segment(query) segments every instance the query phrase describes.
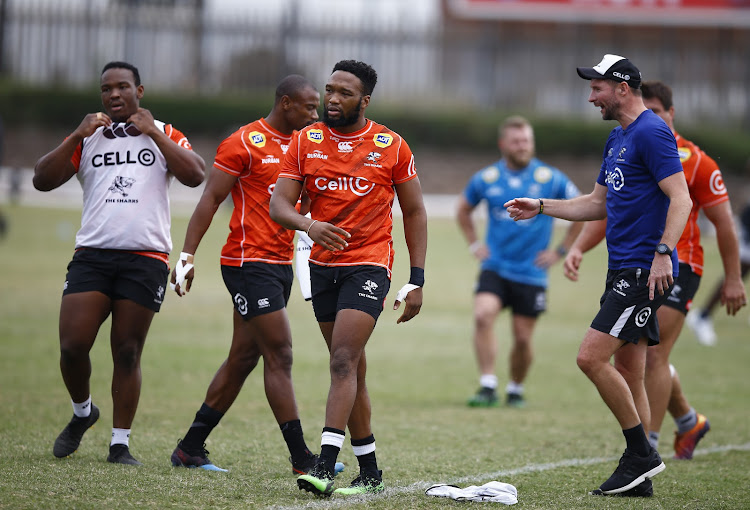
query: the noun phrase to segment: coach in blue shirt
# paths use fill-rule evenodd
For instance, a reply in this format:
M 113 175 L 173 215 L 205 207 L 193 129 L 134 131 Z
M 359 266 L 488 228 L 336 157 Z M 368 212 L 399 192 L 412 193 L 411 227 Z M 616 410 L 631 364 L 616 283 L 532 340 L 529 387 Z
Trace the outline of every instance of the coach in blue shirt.
M 495 320 L 502 309 L 511 308 L 513 316 L 513 344 L 510 355 L 509 382 L 506 388 L 506 404 L 517 407 L 523 406 L 523 384 L 532 362 L 533 354 L 531 340 L 537 317 L 546 309 L 547 269 L 564 255 L 581 229 L 582 223 L 572 223 L 565 238 L 555 251 L 548 248 L 553 231 L 553 217 L 539 216 L 527 222 L 517 223 L 512 221 L 503 205 L 516 196 L 547 197 L 570 199 L 580 194 L 575 185 L 560 170 L 548 166 L 534 157 L 534 142 L 533 129 L 526 119 L 515 115 L 505 120 L 499 130 L 499 145 L 503 158 L 472 177 L 459 201 L 457 219 L 472 252 L 482 263 L 474 301 L 474 346 L 480 373 L 480 389 L 467 403 L 473 407 L 493 407 L 498 405 L 497 389 L 498 381 L 494 371 L 497 349 L 493 329 Z M 478 240 L 471 213 L 484 200 L 488 207 L 488 220 L 485 244 Z
M 644 385 L 646 350 L 648 345 L 658 343 L 659 334 L 655 311 L 665 301 L 673 285 L 678 266 L 675 247 L 685 226 L 692 205 L 673 135 L 662 119 L 644 106 L 640 89 L 641 73 L 629 60 L 621 56 L 608 54 L 595 67 L 578 67 L 578 76 L 591 81 L 589 101 L 599 108 L 604 120 L 617 120 L 620 125 L 613 129 L 605 146 L 600 173 L 592 193 L 569 200 L 518 198 L 505 203 L 511 217 L 516 220 L 529 219 L 541 214 L 577 221 L 607 218 L 606 236 L 609 253 L 609 270 L 600 309 L 583 339 L 577 358 L 578 366 L 594 384 L 622 428 L 626 441 L 626 448 L 617 468 L 609 479 L 590 494 L 599 495 L 650 496 L 653 492 L 651 478 L 666 468 L 658 453 L 649 445 L 644 429 L 648 427 L 649 408 Z

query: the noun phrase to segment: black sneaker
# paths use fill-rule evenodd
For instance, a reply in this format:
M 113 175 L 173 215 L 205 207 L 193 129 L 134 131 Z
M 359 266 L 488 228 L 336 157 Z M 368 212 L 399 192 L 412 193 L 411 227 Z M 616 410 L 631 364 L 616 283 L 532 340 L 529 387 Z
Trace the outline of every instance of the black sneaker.
M 319 457 L 317 454 L 313 454 L 308 450 L 306 450 L 306 456 L 301 460 L 294 460 L 290 455 L 289 460 L 293 468 L 293 474 L 299 475 L 306 474 L 314 467 Z M 344 471 L 345 465 L 340 462 L 335 462 L 334 476 L 337 476 L 340 472 Z
M 208 457 L 209 452 L 205 448 L 205 443 L 199 450 L 188 452 L 184 447 L 181 439 L 177 445 L 171 456 L 171 464 L 176 467 L 197 468 L 209 471 L 228 472 L 228 470 L 218 467 L 211 462 Z
M 653 497 L 653 487 L 651 479 L 647 479 L 639 485 L 626 491 L 609 495 L 604 493 L 601 489 L 596 489 L 590 492 L 589 495 L 600 496 L 625 497 Z
M 521 408 L 525 406 L 525 401 L 522 395 L 517 393 L 506 393 L 506 404 L 508 407 Z
M 304 490 L 312 493 L 318 497 L 329 497 L 333 492 L 333 473 L 328 471 L 323 463 L 318 461 L 312 469 L 306 474 L 301 475 L 297 479 L 297 484 L 300 490 Z
M 382 470 L 378 470 L 377 476 L 373 473 L 360 473 L 351 483 L 349 487 L 336 489 L 333 494 L 347 495 L 372 494 L 384 491 L 385 487 L 382 481 Z
M 110 450 L 107 461 L 111 463 L 136 466 L 140 466 L 143 464 L 137 460 L 130 454 L 128 446 L 121 444 L 110 445 Z
M 662 461 L 656 449 L 652 448 L 650 454 L 645 457 L 637 456 L 626 449 L 620 459 L 618 467 L 607 481 L 602 484 L 599 489 L 605 494 L 609 495 L 622 493 L 636 487 L 648 479 L 663 471 L 666 467 Z
M 54 456 L 58 458 L 63 458 L 68 456 L 75 452 L 78 448 L 85 432 L 95 424 L 100 415 L 99 409 L 95 405 L 91 404 L 90 416 L 83 418 L 74 416 L 58 436 L 55 441 L 53 449 Z

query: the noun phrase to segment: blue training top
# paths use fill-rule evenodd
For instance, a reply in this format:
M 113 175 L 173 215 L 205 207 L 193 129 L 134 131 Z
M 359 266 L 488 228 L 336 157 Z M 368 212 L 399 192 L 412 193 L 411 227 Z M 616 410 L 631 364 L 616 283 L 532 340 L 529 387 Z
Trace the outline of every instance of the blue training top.
M 615 270 L 630 268 L 642 268 L 650 271 L 656 248 L 663 234 L 670 200 L 657 185 L 661 180 L 683 170 L 677 150 L 676 140 L 665 122 L 650 110 L 646 110 L 625 130 L 619 125 L 610 134 L 603 153 L 603 161 L 597 183 L 608 188 L 606 204 L 607 214 L 606 236 L 609 255 L 609 268 Z M 672 256 L 674 277 L 678 274 L 678 250 L 674 250 Z
M 580 195 L 579 190 L 560 170 L 546 166 L 534 157 L 527 167 L 518 171 L 509 169 L 503 159 L 476 173 L 470 180 L 464 192 L 465 197 L 472 206 L 478 205 L 482 200 L 486 200 L 488 205 L 488 223 L 486 237 L 486 244 L 490 253 L 489 257 L 481 263 L 481 269 L 494 271 L 503 278 L 520 283 L 547 287 L 547 271 L 534 263 L 538 253 L 548 248 L 552 233 L 553 218 L 545 215 L 538 215 L 531 220 L 514 222 L 503 205 L 508 201 L 521 196 L 536 198 L 553 198 L 568 199 Z

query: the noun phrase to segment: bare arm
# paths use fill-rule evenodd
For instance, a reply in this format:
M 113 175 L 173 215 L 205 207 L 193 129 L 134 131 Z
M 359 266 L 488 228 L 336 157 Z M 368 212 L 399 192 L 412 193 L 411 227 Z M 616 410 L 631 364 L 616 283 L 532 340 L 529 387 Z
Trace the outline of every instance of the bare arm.
M 456 216 L 459 226 L 469 246 L 470 250 L 475 257 L 480 260 L 486 259 L 489 255 L 489 251 L 485 244 L 478 238 L 472 216 L 473 211 L 475 207 L 468 202 L 462 193 L 458 199 L 458 204 Z
M 300 230 L 307 233 L 313 241 L 331 251 L 344 250 L 348 245 L 345 240 L 351 237 L 349 233 L 344 230 L 329 223 L 305 217 L 295 207 L 302 191 L 302 183 L 293 179 L 278 177 L 270 202 L 270 217 L 277 223 L 285 228 L 292 230 Z
M 33 186 L 40 191 L 49 191 L 55 189 L 65 183 L 76 173 L 76 169 L 71 160 L 80 142 L 85 138 L 93 134 L 99 127 L 111 125 L 112 121 L 107 115 L 100 112 L 87 114 L 75 131 L 68 136 L 59 146 L 38 160 L 34 169 Z
M 682 234 L 692 207 L 692 203 L 683 172 L 679 172 L 661 180 L 658 184 L 661 189 L 670 200 L 664 231 L 660 243 L 666 244 L 673 250 Z M 656 289 L 662 296 L 673 282 L 671 256 L 661 255 L 655 253 L 649 276 L 649 299 L 654 299 Z
M 420 182 L 417 177 L 408 181 L 394 185 L 403 215 L 404 233 L 410 257 L 410 267 L 425 269 L 425 265 L 427 245 L 427 217 L 424 205 Z M 409 292 L 404 299 L 405 307 L 401 316 L 397 319 L 397 323 L 406 322 L 418 314 L 421 308 L 423 296 L 422 287 L 421 286 Z M 394 310 L 398 308 L 399 302 L 394 305 Z
M 182 252 L 194 256 L 201 241 L 209 227 L 216 212 L 227 196 L 238 178 L 222 171 L 214 169 L 210 173 L 206 186 L 191 218 L 188 225 Z M 195 275 L 194 267 L 185 276 L 185 292 L 189 292 Z M 172 273 L 171 282 L 177 284 L 175 290 L 178 295 L 183 296 L 181 286 L 177 281 L 176 268 Z M 188 257 L 187 263 L 193 264 L 193 257 Z M 178 260 L 177 264 L 182 263 Z
M 726 201 L 714 206 L 704 209 L 705 216 L 712 222 L 716 230 L 716 237 L 721 257 L 725 275 L 721 292 L 721 303 L 726 306 L 727 315 L 735 315 L 746 302 L 746 294 L 741 274 L 739 254 L 739 244 L 736 233 L 730 202 Z
M 583 258 L 583 254 L 596 246 L 605 238 L 606 230 L 606 219 L 587 222 L 569 250 L 563 265 L 564 273 L 566 277 L 573 281 L 577 281 L 578 277 L 578 271 Z
M 569 252 L 570 248 L 579 235 L 584 226 L 585 222 L 571 222 L 567 230 L 564 238 L 556 248 L 544 250 L 538 254 L 535 263 L 538 267 L 549 268 L 563 257 L 563 256 Z
M 606 204 L 607 188 L 596 183 L 594 189 L 591 193 L 566 200 L 554 199 L 543 199 L 543 214 L 571 221 L 588 221 L 606 218 Z M 514 221 L 532 218 L 540 213 L 540 199 L 526 198 L 516 198 L 503 204 Z
M 149 110 L 140 107 L 137 112 L 129 117 L 128 121 L 135 125 L 142 133 L 152 138 L 166 159 L 168 170 L 183 184 L 190 187 L 197 187 L 203 182 L 205 175 L 205 163 L 201 156 L 193 151 L 180 146 L 172 140 L 154 124 L 154 119 Z

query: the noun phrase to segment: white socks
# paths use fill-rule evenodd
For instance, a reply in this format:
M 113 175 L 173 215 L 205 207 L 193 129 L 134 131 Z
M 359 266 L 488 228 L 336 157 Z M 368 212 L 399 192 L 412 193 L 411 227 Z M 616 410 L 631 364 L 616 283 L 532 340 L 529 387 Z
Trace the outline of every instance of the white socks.
M 73 408 L 74 415 L 81 418 L 85 418 L 89 416 L 91 412 L 91 408 L 92 400 L 91 395 L 89 395 L 88 399 L 81 403 L 76 403 L 71 400 Z
M 493 389 L 496 389 L 498 385 L 498 380 L 496 375 L 492 374 L 484 374 L 480 376 L 480 386 Z
M 131 429 L 112 428 L 112 437 L 110 445 L 120 444 L 125 446 L 129 446 L 129 440 Z

